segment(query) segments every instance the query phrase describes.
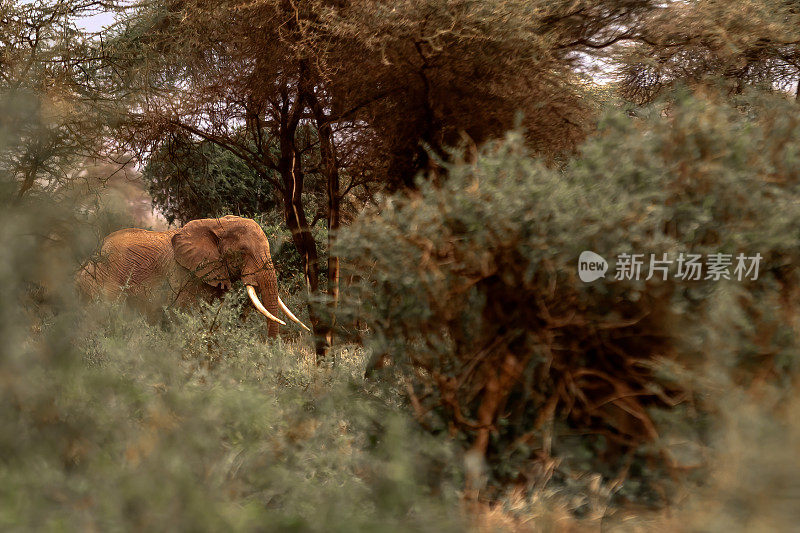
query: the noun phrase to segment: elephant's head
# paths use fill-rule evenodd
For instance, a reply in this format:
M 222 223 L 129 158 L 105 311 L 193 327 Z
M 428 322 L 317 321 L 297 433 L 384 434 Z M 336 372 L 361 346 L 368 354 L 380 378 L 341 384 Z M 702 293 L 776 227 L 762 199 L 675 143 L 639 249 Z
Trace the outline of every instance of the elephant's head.
M 272 263 L 268 240 L 260 226 L 253 220 L 229 215 L 219 219 L 200 219 L 189 222 L 174 234 L 171 241 L 177 263 L 191 271 L 206 284 L 222 289 L 229 289 L 236 280 L 242 281 L 254 306 L 263 314 L 276 323 L 286 324 L 275 316 L 279 307 L 295 322 L 308 329 L 285 305 L 278 296 L 276 272 Z M 277 334 L 277 324 L 270 325 L 270 335 Z

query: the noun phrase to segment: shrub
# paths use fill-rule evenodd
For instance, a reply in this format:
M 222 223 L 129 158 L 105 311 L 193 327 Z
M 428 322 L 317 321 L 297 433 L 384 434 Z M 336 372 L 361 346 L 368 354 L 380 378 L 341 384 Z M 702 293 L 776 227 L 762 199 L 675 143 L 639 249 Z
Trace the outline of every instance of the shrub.
M 691 442 L 699 442 L 705 429 L 701 394 L 694 371 L 711 359 L 726 362 L 743 379 L 776 376 L 796 366 L 795 292 L 800 200 L 798 195 L 800 114 L 793 104 L 778 97 L 748 96 L 733 106 L 709 95 L 674 94 L 672 101 L 637 111 L 639 118 L 630 118 L 632 111 L 610 108 L 580 156 L 559 172 L 526 155 L 519 133 L 481 151 L 475 162 L 459 162 L 450 168 L 450 179 L 439 187 L 421 182 L 419 195 L 391 198 L 379 215 L 365 216 L 339 237 L 339 252 L 360 280 L 349 288 L 348 307 L 372 328 L 366 344 L 376 359 L 390 355 L 408 387 L 410 405 L 427 428 L 456 434 L 465 446 L 488 460 L 492 482 L 533 485 L 575 471 L 597 471 L 610 480 L 629 476 L 628 492 L 652 498 L 651 484 L 636 485 L 664 468 L 698 465 Z M 757 281 L 680 280 L 675 277 L 646 279 L 647 263 L 639 280 L 614 280 L 615 256 L 637 253 L 675 258 L 681 253 L 762 255 L 761 272 Z M 586 284 L 577 279 L 578 256 L 588 249 L 612 260 L 607 279 Z
M 149 326 L 143 318 L 116 304 L 76 305 L 71 281 L 81 257 L 95 247 L 94 231 L 67 197 L 51 198 L 38 192 L 22 202 L 13 201 L 16 191 L 0 171 L 0 344 L 0 530 L 309 530 L 328 531 L 362 529 L 464 530 L 456 502 L 460 475 L 449 444 L 419 431 L 411 419 L 396 408 L 397 401 L 390 390 L 364 390 L 360 385 L 361 352 L 341 348 L 337 370 L 319 370 L 301 346 L 264 342 L 264 318 L 250 312 L 243 325 L 235 297 L 191 315 L 178 314 L 163 327 Z
M 2 323 L 2 340 L 10 344 L 0 360 L 0 398 L 0 454 L 0 527 L 7 529 L 38 529 L 279 530 L 426 529 L 462 530 L 457 504 L 459 472 L 446 443 L 424 434 L 400 411 L 389 392 L 363 390 L 358 369 L 363 365 L 359 353 L 347 348 L 336 355 L 342 363 L 335 372 L 318 370 L 309 351 L 280 342 L 266 343 L 264 318 L 251 312 L 243 325 L 235 297 L 190 315 L 177 314 L 164 328 L 146 325 L 142 317 L 119 305 L 95 304 L 87 309 L 73 308 L 66 297 L 55 314 L 41 307 Z M 9 287 L 18 268 L 3 260 L 4 287 Z M 14 311 L 3 299 L 4 318 Z
M 154 203 L 172 225 L 175 220 L 182 224 L 194 219 L 221 216 L 228 214 L 250 217 L 260 213 L 277 210 L 275 191 L 266 179 L 250 168 L 240 159 L 228 151 L 210 143 L 198 144 L 185 136 L 175 135 L 164 142 L 148 160 L 142 175 Z

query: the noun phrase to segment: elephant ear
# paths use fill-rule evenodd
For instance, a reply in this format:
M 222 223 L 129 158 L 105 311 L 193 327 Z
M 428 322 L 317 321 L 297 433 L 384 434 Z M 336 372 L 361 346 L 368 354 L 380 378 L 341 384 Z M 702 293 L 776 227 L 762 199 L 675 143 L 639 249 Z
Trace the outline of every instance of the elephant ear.
M 220 253 L 220 240 L 217 232 L 220 228 L 220 222 L 216 219 L 200 219 L 189 222 L 172 237 L 171 242 L 173 247 L 175 260 L 182 266 L 193 272 L 205 282 L 213 286 L 217 286 L 221 283 L 225 288 L 229 288 L 231 284 Z

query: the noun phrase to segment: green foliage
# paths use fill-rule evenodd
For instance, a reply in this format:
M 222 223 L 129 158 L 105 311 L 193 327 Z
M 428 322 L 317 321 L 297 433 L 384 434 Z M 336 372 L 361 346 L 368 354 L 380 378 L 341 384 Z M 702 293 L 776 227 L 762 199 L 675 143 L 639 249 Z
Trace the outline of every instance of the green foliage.
M 0 528 L 6 530 L 327 530 L 464 530 L 456 503 L 460 474 L 450 445 L 426 434 L 401 410 L 391 389 L 361 387 L 361 351 L 342 347 L 337 370 L 319 370 L 304 346 L 265 341 L 265 320 L 233 299 L 206 308 L 193 315 L 176 315 L 163 326 L 152 326 L 117 302 L 77 305 L 71 282 L 81 258 L 97 244 L 88 219 L 67 196 L 33 195 L 18 203 L 14 186 L 0 190 L 0 344 Z
M 185 137 L 176 136 L 160 146 L 148 160 L 143 172 L 143 177 L 154 202 L 170 223 L 177 221 L 182 224 L 194 219 L 224 216 L 228 214 L 249 217 L 277 209 L 276 195 L 271 184 L 232 153 L 212 143 L 196 143 Z
M 0 338 L 7 346 L 0 361 L 2 407 L 0 411 L 0 486 L 1 528 L 69 529 L 248 530 L 260 529 L 345 530 L 387 527 L 398 529 L 460 529 L 455 503 L 458 474 L 448 445 L 421 433 L 397 407 L 390 393 L 364 391 L 360 384 L 361 357 L 350 349 L 339 355 L 342 365 L 334 372 L 317 370 L 310 353 L 283 343 L 266 343 L 263 317 L 251 312 L 242 325 L 241 309 L 234 300 L 209 307 L 199 314 L 174 317 L 167 329 L 149 325 L 120 305 L 96 305 L 85 311 L 71 307 L 68 273 L 40 241 L 32 239 L 27 247 L 14 240 L 19 227 L 5 218 L 3 240 L 3 320 Z M 19 273 L 29 272 L 34 264 L 55 271 L 64 282 L 49 291 L 49 303 L 32 306 Z M 15 212 L 16 223 L 35 227 L 36 218 L 21 220 Z
M 173 530 L 268 529 L 334 530 L 369 529 L 384 525 L 397 528 L 439 527 L 458 529 L 458 520 L 447 508 L 454 503 L 456 482 L 446 447 L 421 434 L 404 416 L 357 385 L 354 369 L 360 366 L 356 357 L 333 375 L 321 376 L 303 354 L 283 344 L 266 345 L 257 333 L 264 323 L 257 316 L 247 328 L 241 327 L 238 308 L 229 305 L 201 316 L 182 317 L 169 332 L 153 328 L 119 308 L 97 309 L 72 337 L 72 354 L 63 354 L 65 366 L 57 369 L 41 368 L 15 384 L 15 389 L 27 391 L 6 414 L 2 500 L 18 502 L 1 518 L 5 528 L 17 525 L 107 529 L 123 523 L 130 528 Z
M 293 293 L 303 292 L 305 288 L 305 280 L 303 272 L 303 260 L 292 241 L 292 235 L 283 223 L 269 221 L 270 216 L 256 217 L 269 239 L 273 261 L 278 273 L 279 286 Z M 317 224 L 310 229 L 321 253 L 319 257 L 320 273 L 324 282 L 327 275 L 327 267 L 328 249 L 327 245 L 328 229 L 321 224 Z
M 102 40 L 75 31 L 75 17 L 115 8 L 116 2 L 59 0 L 54 2 L 3 2 L 0 10 L 0 528 L 11 530 L 412 530 L 620 528 L 784 531 L 797 526 L 798 460 L 798 238 L 800 234 L 800 113 L 795 101 L 742 92 L 748 85 L 790 91 L 798 80 L 797 8 L 782 0 L 661 2 L 642 0 L 447 2 L 204 2 L 136 4 Z M 342 206 L 344 222 L 385 184 L 408 185 L 421 170 L 441 181 L 393 198 L 340 234 L 338 242 L 346 268 L 339 325 L 365 335 L 364 346 L 337 345 L 335 368 L 317 368 L 306 336 L 294 329 L 275 342 L 265 340 L 265 323 L 235 291 L 227 300 L 150 325 L 117 302 L 78 305 L 72 290 L 73 273 L 106 233 L 130 224 L 123 203 L 109 211 L 106 196 L 82 191 L 86 157 L 110 148 L 121 152 L 156 149 L 145 171 L 157 203 L 172 221 L 234 213 L 258 218 L 270 240 L 284 300 L 308 323 L 304 269 L 273 194 L 301 192 L 294 207 L 309 220 L 314 242 L 304 244 L 306 255 L 326 243 L 327 181 L 338 168 L 340 193 L 360 200 Z M 612 280 L 620 253 L 719 253 L 763 256 L 758 280 L 682 281 L 671 279 Z M 643 45 L 622 47 L 619 85 L 591 86 L 579 75 L 582 51 L 602 60 L 619 39 L 643 37 Z M 613 260 L 607 279 L 584 284 L 577 278 L 577 257 L 587 249 Z M 447 147 L 500 138 L 522 108 L 526 131 L 471 152 L 464 162 Z M 697 92 L 677 91 L 647 108 L 615 108 L 613 93 L 646 103 L 682 82 Z M 393 362 L 383 380 L 363 382 L 361 372 L 385 355 Z M 593 128 L 596 104 L 608 108 L 591 138 L 574 159 L 571 149 Z M 674 500 L 668 517 L 624 502 L 651 503 Z M 327 126 L 335 145 L 321 151 Z M 532 155 L 564 165 L 555 170 Z
M 644 481 L 630 496 L 654 498 L 649 482 L 667 467 L 697 466 L 697 451 L 706 427 L 702 389 L 695 372 L 711 361 L 726 365 L 738 380 L 784 376 L 797 368 L 796 307 L 800 178 L 800 112 L 783 98 L 751 96 L 734 106 L 710 96 L 677 94 L 665 113 L 660 105 L 641 110 L 639 119 L 612 107 L 580 155 L 562 171 L 551 170 L 527 155 L 519 134 L 482 150 L 475 163 L 460 162 L 449 169 L 451 178 L 439 188 L 422 183 L 419 195 L 391 198 L 379 216 L 365 216 L 339 237 L 340 252 L 360 279 L 349 290 L 350 309 L 373 330 L 366 343 L 376 356 L 389 355 L 414 386 L 410 394 L 422 423 L 435 430 L 457 429 L 464 444 L 486 452 L 494 482 L 536 484 L 552 475 L 540 467 L 554 456 L 562 463 L 553 476 L 565 480 L 575 471 L 600 472 L 609 479 L 629 473 L 628 489 Z M 657 276 L 645 281 L 647 264 L 640 280 L 614 280 L 614 258 L 622 253 L 669 254 L 674 261 L 680 253 L 719 253 L 763 255 L 758 281 L 682 280 Z M 612 261 L 607 279 L 585 284 L 577 278 L 578 255 L 590 249 Z

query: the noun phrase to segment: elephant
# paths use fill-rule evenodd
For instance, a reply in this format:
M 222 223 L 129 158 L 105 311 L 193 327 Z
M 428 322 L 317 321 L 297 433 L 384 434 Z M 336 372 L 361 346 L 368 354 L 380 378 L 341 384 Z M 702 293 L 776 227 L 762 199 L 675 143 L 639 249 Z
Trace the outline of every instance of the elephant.
M 165 307 L 187 308 L 201 299 L 208 301 L 221 297 L 238 281 L 242 282 L 252 305 L 269 320 L 268 337 L 277 337 L 279 324 L 286 325 L 277 315 L 279 307 L 293 322 L 310 331 L 287 307 L 279 297 L 276 273 L 271 258 L 268 240 L 258 223 L 251 219 L 229 215 L 224 217 L 192 220 L 180 228 L 162 232 L 133 228 L 123 229 L 110 234 L 103 241 L 99 258 L 91 261 L 78 272 L 76 283 L 79 291 L 90 298 L 116 298 L 123 296 L 134 306 L 148 314 Z

